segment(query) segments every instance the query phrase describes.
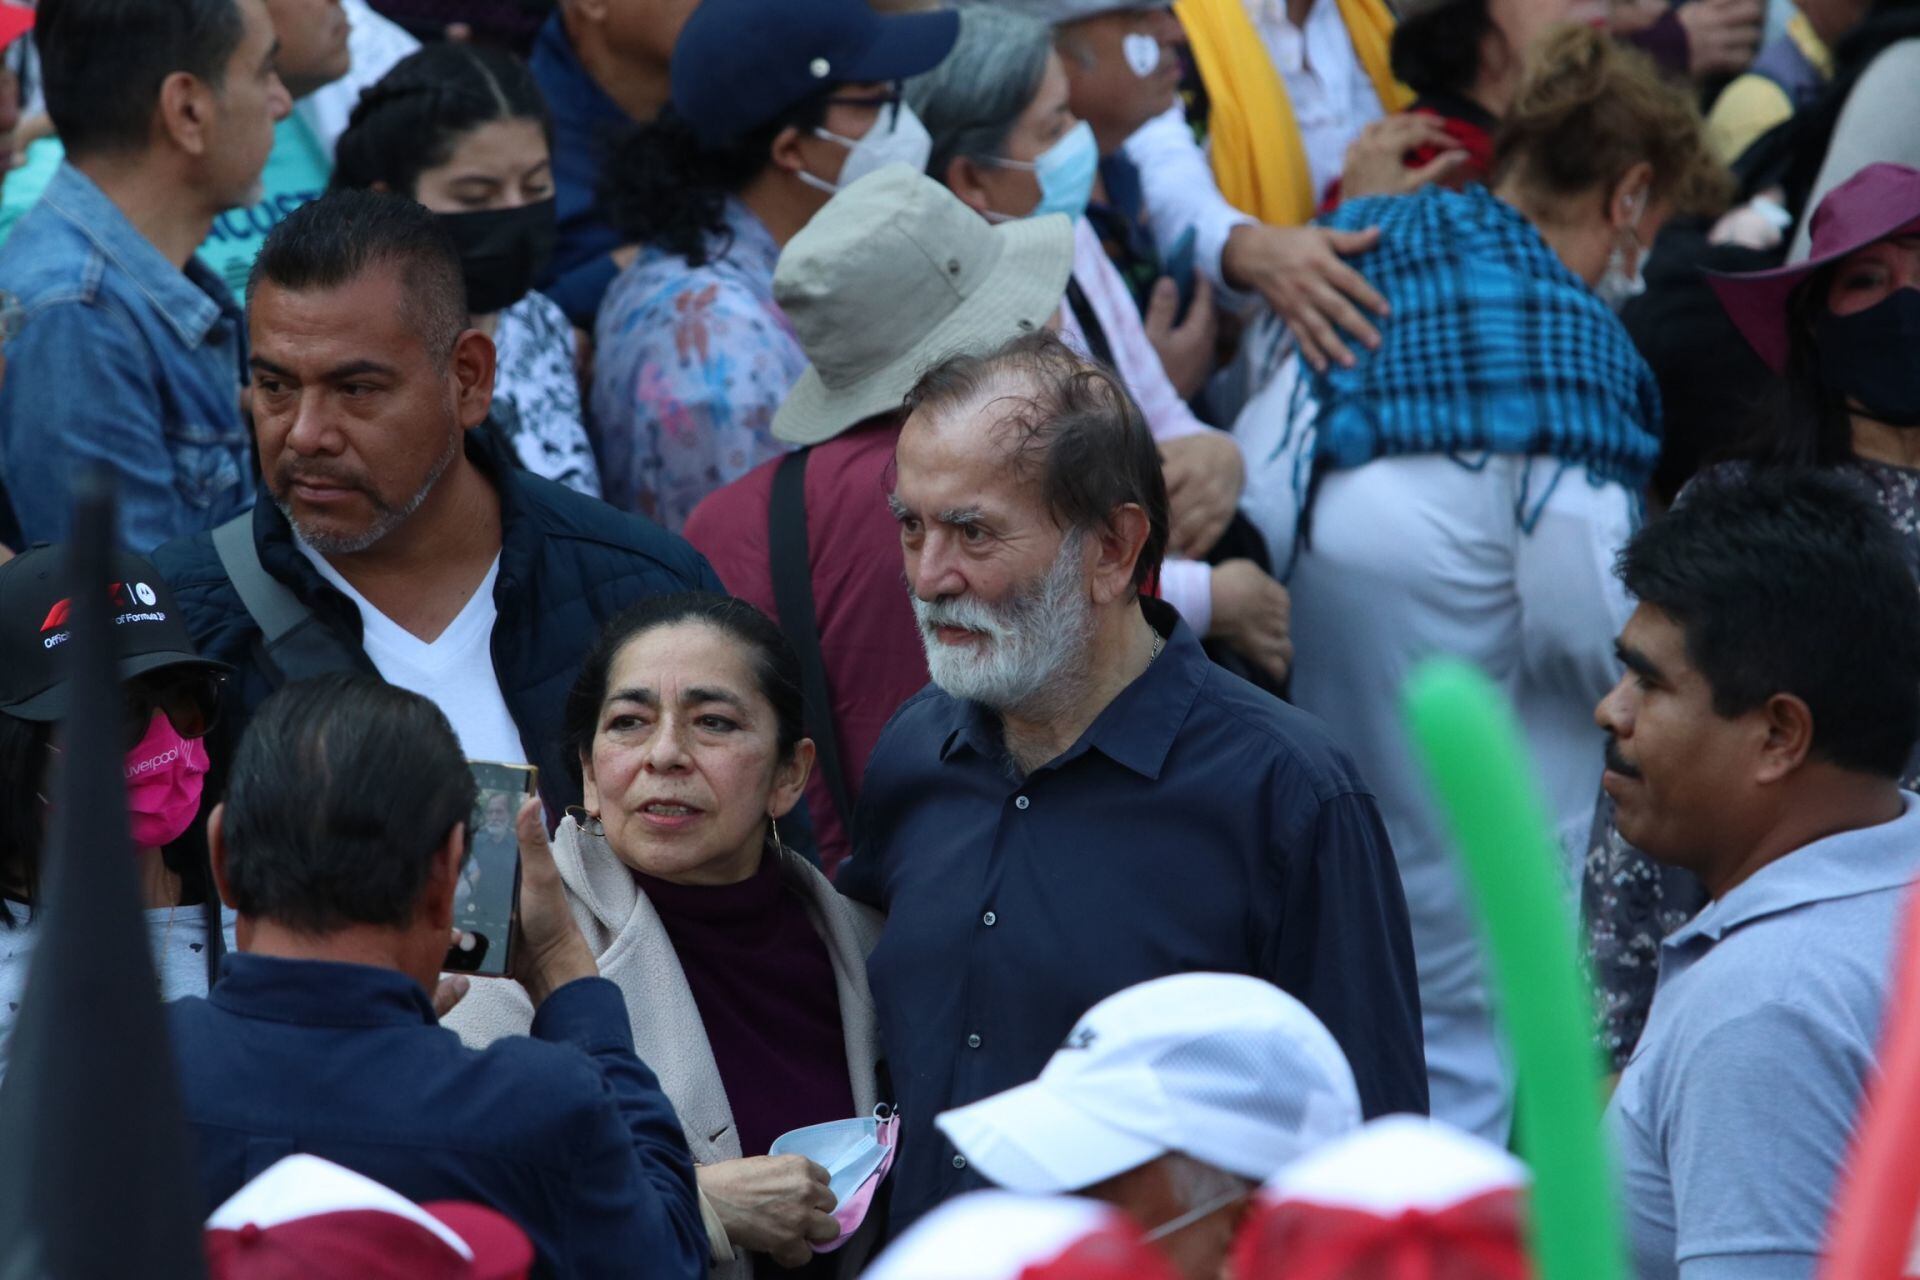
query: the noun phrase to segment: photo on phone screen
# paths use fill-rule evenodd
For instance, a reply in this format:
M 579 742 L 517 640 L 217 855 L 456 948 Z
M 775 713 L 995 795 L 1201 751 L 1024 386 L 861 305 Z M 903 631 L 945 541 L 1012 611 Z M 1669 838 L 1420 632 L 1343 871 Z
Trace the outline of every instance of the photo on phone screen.
M 537 770 L 531 766 L 469 762 L 478 790 L 467 833 L 468 854 L 455 890 L 453 927 L 473 936 L 471 948 L 450 947 L 444 968 L 450 971 L 496 976 L 508 973 L 510 941 L 518 885 L 519 857 L 515 820 L 525 800 L 536 791 Z
M 1178 301 L 1175 318 L 1175 324 L 1183 323 L 1195 292 L 1195 255 L 1196 231 L 1188 227 L 1176 241 L 1165 256 L 1163 273 L 1173 279 L 1178 291 Z

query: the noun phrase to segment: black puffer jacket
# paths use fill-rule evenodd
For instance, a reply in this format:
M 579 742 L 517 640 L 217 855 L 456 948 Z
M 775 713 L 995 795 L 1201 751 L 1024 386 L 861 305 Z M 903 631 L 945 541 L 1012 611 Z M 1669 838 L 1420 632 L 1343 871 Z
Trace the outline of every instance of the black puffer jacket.
M 561 746 L 564 699 L 604 621 L 646 596 L 693 590 L 725 591 L 705 559 L 683 540 L 651 523 L 519 469 L 489 432 L 475 431 L 466 435 L 466 451 L 500 493 L 503 543 L 494 596 L 497 614 L 491 645 L 494 668 L 529 761 L 539 765 L 542 795 L 551 813 L 582 800 Z M 261 702 L 274 690 L 261 653 L 261 633 L 229 580 L 207 533 L 163 545 L 152 558 L 172 588 L 201 654 L 233 664 L 239 671 L 228 691 L 218 738 L 230 745 Z M 323 578 L 296 547 L 286 517 L 264 496 L 253 512 L 254 537 L 263 566 L 290 589 L 363 661 L 359 610 Z

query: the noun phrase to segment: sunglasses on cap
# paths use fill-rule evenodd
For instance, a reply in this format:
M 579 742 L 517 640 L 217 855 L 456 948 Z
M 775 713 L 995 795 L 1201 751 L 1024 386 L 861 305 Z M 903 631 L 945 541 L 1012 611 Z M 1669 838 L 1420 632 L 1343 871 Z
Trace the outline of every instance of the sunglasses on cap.
M 163 713 L 181 737 L 192 739 L 201 738 L 215 726 L 222 678 L 206 671 L 189 670 L 177 672 L 164 672 L 150 678 L 138 679 L 124 686 L 123 749 L 130 752 L 145 737 L 155 712 Z

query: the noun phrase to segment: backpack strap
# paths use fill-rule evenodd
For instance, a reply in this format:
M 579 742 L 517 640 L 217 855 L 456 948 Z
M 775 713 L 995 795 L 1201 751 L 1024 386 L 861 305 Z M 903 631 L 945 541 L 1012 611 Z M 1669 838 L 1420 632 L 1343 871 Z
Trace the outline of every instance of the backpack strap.
M 769 508 L 769 558 L 778 622 L 798 655 L 801 669 L 805 727 L 816 748 L 816 762 L 826 781 L 835 809 L 845 830 L 851 831 L 852 809 L 833 724 L 831 691 L 822 653 L 811 575 L 804 492 L 805 472 L 810 449 L 804 448 L 785 455 L 775 471 Z
M 215 527 L 211 538 L 220 562 L 248 614 L 260 629 L 263 661 L 270 682 L 275 686 L 331 672 L 369 671 L 364 655 L 350 651 L 287 586 L 272 576 L 261 562 L 253 536 L 251 511 Z

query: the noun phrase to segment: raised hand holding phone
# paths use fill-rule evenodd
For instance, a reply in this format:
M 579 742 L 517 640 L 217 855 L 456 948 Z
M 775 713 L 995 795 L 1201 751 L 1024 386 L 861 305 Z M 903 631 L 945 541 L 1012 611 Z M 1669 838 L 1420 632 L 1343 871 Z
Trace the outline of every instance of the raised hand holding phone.
M 476 801 L 466 832 L 466 854 L 456 889 L 454 925 L 459 932 L 443 966 L 453 972 L 505 977 L 512 965 L 511 936 L 519 874 L 519 852 L 513 817 L 526 798 L 537 793 L 537 769 L 528 765 L 469 761 L 476 785 Z
M 598 975 L 597 963 L 572 913 L 545 829 L 542 807 L 537 797 L 530 797 L 520 808 L 515 825 L 519 843 L 520 865 L 519 905 L 515 923 L 510 974 L 525 987 L 536 1009 L 551 992 L 576 979 Z

